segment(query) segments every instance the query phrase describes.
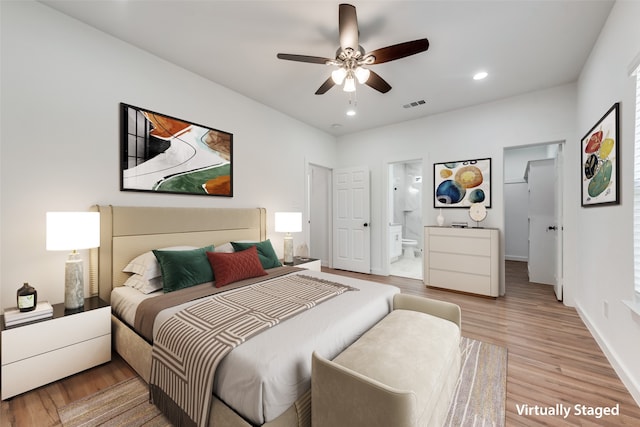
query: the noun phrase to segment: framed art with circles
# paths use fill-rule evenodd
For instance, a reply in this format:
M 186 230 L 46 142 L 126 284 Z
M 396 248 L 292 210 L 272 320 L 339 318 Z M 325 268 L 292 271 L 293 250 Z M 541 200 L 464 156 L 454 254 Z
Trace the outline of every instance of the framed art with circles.
M 619 103 L 615 103 L 604 115 L 587 133 L 581 140 L 581 199 L 583 207 L 616 204 L 620 204 L 619 171 Z
M 491 208 L 491 158 L 484 158 L 440 163 L 434 163 L 434 208 L 468 208 L 475 203 L 481 203 L 487 208 Z

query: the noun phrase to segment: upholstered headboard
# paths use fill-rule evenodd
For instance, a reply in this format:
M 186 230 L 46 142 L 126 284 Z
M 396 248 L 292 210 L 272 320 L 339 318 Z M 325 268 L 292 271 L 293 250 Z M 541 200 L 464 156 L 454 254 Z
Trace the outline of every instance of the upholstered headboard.
M 133 258 L 149 250 L 176 245 L 191 245 L 195 246 L 218 245 L 235 240 L 253 240 L 260 241 L 266 239 L 266 210 L 262 208 L 180 208 L 112 206 L 95 205 L 94 210 L 99 211 L 101 227 L 100 247 L 91 252 L 90 280 L 92 293 L 98 293 L 103 300 L 110 301 L 110 294 L 113 287 L 121 286 L 129 276 L 121 271 Z

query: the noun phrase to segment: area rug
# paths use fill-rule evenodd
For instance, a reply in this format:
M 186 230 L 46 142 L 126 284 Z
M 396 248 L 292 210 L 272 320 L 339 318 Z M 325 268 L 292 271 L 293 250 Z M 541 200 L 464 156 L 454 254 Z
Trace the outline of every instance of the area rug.
M 444 426 L 451 427 L 474 427 L 478 426 L 495 427 L 501 427 L 505 425 L 507 352 L 506 348 L 463 337 L 461 342 L 462 358 L 462 368 L 456 387 L 447 419 Z
M 162 427 L 171 425 L 168 421 L 153 404 L 149 403 L 149 392 L 148 385 L 139 377 L 135 377 L 109 387 L 89 396 L 58 409 L 59 418 L 64 427 L 87 427 L 91 426 L 138 427 L 142 426 L 149 427 Z
M 507 351 L 505 348 L 463 337 L 461 341 L 462 357 L 462 368 L 445 426 L 456 427 L 494 426 L 499 427 L 504 426 L 505 412 Z M 58 409 L 60 421 L 64 427 L 122 426 L 131 427 L 162 427 L 171 425 L 168 421 L 149 400 L 148 385 L 137 376 Z

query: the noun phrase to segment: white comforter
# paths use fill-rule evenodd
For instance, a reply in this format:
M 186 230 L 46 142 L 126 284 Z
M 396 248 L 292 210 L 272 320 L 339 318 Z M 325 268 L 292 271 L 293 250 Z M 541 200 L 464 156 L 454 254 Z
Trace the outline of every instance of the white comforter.
M 311 352 L 316 351 L 326 358 L 332 359 L 390 311 L 393 295 L 400 291 L 396 287 L 319 272 L 305 270 L 296 274 L 304 274 L 323 278 L 356 287 L 361 291 L 348 292 L 324 302 L 252 338 L 232 351 L 221 363 L 216 372 L 214 392 L 221 400 L 253 423 L 260 424 L 271 421 L 279 416 L 310 388 Z M 142 296 L 138 291 L 133 298 L 122 296 L 133 292 L 119 287 L 112 295 L 111 303 L 114 311 L 132 325 L 135 314 L 135 307 L 141 300 L 151 296 Z M 162 322 L 175 312 L 192 302 L 181 306 L 165 310 L 159 314 L 154 325 L 154 336 Z

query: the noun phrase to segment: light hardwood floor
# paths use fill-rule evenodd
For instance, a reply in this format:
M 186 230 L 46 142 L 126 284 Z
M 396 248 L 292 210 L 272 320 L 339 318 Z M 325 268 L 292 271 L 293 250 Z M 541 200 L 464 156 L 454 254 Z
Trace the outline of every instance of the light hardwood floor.
M 526 263 L 506 262 L 507 296 L 495 299 L 460 294 L 424 287 L 421 281 L 391 276 L 387 277 L 364 275 L 334 270 L 322 269 L 328 272 L 362 278 L 397 286 L 404 292 L 454 302 L 462 307 L 462 335 L 508 348 L 506 426 L 640 426 L 640 409 L 619 379 L 574 309 L 567 307 L 556 301 L 551 286 L 528 283 L 526 273 Z M 2 402 L 1 407 L 0 426 L 49 426 L 60 425 L 56 409 L 136 374 L 115 354 L 112 362 Z M 566 420 L 562 416 L 518 415 L 518 407 L 554 407 L 558 404 L 563 404 L 571 409 L 571 414 Z M 574 404 L 597 408 L 612 407 L 619 404 L 620 415 L 597 418 L 588 415 L 578 416 L 574 414 Z

